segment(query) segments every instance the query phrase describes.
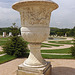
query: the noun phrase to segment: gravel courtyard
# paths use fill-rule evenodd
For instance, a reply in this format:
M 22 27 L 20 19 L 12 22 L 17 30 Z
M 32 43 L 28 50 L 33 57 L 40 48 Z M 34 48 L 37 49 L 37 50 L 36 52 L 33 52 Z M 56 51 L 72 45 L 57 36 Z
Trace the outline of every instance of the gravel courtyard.
M 75 60 L 71 59 L 72 60 L 68 59 L 46 59 L 47 61 L 51 61 L 52 67 L 52 75 L 75 75 Z M 18 69 L 18 65 L 22 63 L 24 63 L 22 62 L 26 59 L 22 58 L 24 59 L 16 59 L 6 63 L 0 65 L 0 75 L 16 75 L 16 70 Z

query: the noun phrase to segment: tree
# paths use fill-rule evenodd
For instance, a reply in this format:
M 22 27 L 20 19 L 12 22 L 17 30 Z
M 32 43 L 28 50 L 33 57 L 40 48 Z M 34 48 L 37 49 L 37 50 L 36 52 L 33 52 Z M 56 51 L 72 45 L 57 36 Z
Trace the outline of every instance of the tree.
M 57 32 L 58 37 L 59 36 L 63 36 L 65 34 L 62 32 Z
M 13 23 L 13 27 L 12 25 L 11 30 L 13 36 L 18 36 L 20 33 L 19 29 L 16 25 L 16 23 Z
M 16 23 L 12 23 L 14 28 L 16 27 Z
M 15 24 L 17 23 L 13 23 L 13 27 L 11 27 L 11 31 L 13 35 L 14 36 L 10 37 L 10 41 L 9 39 L 6 44 L 5 44 L 3 48 L 4 52 L 5 52 L 9 55 L 12 55 L 17 57 L 21 57 L 25 56 L 28 49 L 27 50 L 27 45 L 28 43 L 22 39 L 23 38 L 18 36 L 19 32 L 19 30 L 16 26 Z

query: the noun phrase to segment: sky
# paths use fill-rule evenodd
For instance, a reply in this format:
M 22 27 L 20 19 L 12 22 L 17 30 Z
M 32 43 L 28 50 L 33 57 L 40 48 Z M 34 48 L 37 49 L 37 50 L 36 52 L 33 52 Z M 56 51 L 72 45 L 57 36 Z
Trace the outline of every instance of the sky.
M 55 10 L 51 13 L 51 18 L 49 27 L 50 25 L 50 27 L 65 28 L 73 28 L 75 25 L 75 0 L 52 0 L 55 2 L 59 5 L 59 8 Z M 0 28 L 7 27 L 9 27 L 13 25 L 11 24 L 15 22 L 18 27 L 21 27 L 20 16 L 19 12 L 16 11 L 12 9 L 12 4 L 20 0 L 0 0 Z

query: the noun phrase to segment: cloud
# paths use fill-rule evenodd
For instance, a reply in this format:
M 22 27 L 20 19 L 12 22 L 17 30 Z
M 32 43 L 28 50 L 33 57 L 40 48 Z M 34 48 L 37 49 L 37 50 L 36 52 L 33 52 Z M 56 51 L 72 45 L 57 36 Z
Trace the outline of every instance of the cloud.
M 75 10 L 75 0 L 52 0 L 55 2 L 59 5 L 59 8 L 56 10 L 52 12 L 51 19 L 51 24 L 50 22 L 51 26 L 51 27 L 55 27 L 64 28 L 73 28 L 75 25 L 73 22 L 75 22 L 75 12 L 74 14 Z M 60 23 L 61 24 L 58 23 L 59 21 Z
M 75 25 L 75 12 L 74 14 L 75 10 L 75 0 L 52 0 L 55 2 L 59 5 L 59 8 L 56 10 L 52 12 L 51 17 L 51 21 L 50 25 L 51 27 L 66 28 L 73 28 Z M 20 1 L 18 0 L 0 0 L 0 27 L 7 27 L 11 26 L 13 22 L 16 22 L 19 27 L 20 25 L 20 14 L 16 11 L 11 8 L 13 3 L 17 2 L 15 1 Z
M 6 3 L 11 2 L 9 3 L 15 2 L 20 0 L 0 0 L 0 2 Z
M 19 13 L 15 11 L 11 8 L 6 8 L 0 7 L 0 11 L 1 9 L 0 14 L 0 27 L 7 27 L 12 26 L 10 25 L 14 22 L 17 22 L 20 26 L 20 18 Z
M 19 27 L 20 25 L 20 17 L 19 13 L 11 8 L 13 3 L 18 0 L 10 0 L 12 1 L 8 0 L 0 0 L 0 27 L 9 27 L 13 24 L 12 23 L 16 22 Z

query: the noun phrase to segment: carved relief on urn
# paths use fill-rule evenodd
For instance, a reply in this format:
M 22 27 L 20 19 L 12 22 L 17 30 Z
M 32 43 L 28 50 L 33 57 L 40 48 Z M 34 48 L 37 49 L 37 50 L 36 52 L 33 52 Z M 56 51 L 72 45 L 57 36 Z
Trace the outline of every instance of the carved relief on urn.
M 23 7 L 23 10 L 19 13 L 21 14 L 21 18 L 22 26 L 27 26 L 25 25 L 32 26 L 30 25 L 34 26 L 37 26 L 38 23 L 40 27 L 41 26 L 43 26 L 41 25 L 45 26 L 49 24 L 50 18 L 50 13 L 51 15 L 49 8 L 47 8 L 35 5 L 35 7 L 33 6 L 28 7 L 27 5 L 24 9 Z

